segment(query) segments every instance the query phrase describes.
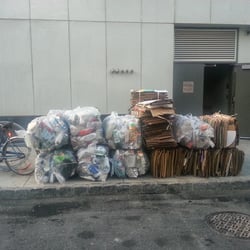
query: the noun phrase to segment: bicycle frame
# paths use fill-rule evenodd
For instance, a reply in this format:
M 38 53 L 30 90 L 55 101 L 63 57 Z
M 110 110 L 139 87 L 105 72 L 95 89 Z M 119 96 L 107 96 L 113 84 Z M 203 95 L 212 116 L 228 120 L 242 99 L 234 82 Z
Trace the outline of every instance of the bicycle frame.
M 7 154 L 5 155 L 3 154 L 4 150 L 4 149 L 9 141 L 10 141 L 9 137 L 1 146 L 0 153 L 0 162 L 2 162 L 6 160 L 7 159 L 14 159 L 18 158 L 20 159 L 25 158 L 25 154 L 21 152 L 11 151 L 6 151 Z M 11 138 L 21 138 L 23 137 L 16 136 L 14 137 Z
M 25 129 L 18 124 L 11 122 L 0 122 L 0 162 L 5 162 L 9 169 L 15 173 L 21 175 L 29 175 L 34 172 L 34 166 L 35 161 L 36 153 L 32 148 L 27 147 L 25 140 Z
M 21 159 L 26 157 L 25 156 L 23 153 L 19 152 L 15 152 L 7 151 L 8 155 L 4 155 L 4 150 L 7 144 L 10 140 L 10 138 L 23 138 L 23 136 L 14 136 L 17 132 L 14 128 L 14 126 L 22 130 L 24 130 L 20 125 L 13 122 L 5 121 L 0 121 L 0 162 L 2 162 L 6 160 L 7 159 L 13 159 L 17 158 Z

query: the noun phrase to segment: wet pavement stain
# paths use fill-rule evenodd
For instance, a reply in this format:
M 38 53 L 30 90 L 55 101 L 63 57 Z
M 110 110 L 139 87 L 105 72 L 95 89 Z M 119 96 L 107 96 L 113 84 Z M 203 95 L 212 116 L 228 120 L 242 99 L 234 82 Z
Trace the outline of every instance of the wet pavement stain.
M 94 216 L 90 216 L 90 218 L 95 219 L 99 219 L 99 217 L 95 215 Z
M 59 226 L 63 226 L 64 225 L 64 221 L 61 219 L 48 219 L 48 221 L 53 223 L 54 224 Z
M 84 231 L 78 234 L 79 239 L 80 238 L 85 239 L 91 239 L 95 237 L 95 236 L 94 232 L 90 231 Z
M 135 246 L 136 246 L 136 241 L 132 239 L 128 240 L 126 240 L 122 242 L 122 244 L 124 247 L 131 248 Z
M 165 238 L 161 237 L 163 238 L 158 238 L 153 241 L 160 247 L 165 247 L 166 246 L 168 242 L 167 238 Z
M 68 203 L 63 202 L 61 203 L 45 204 L 41 204 L 35 205 L 31 210 L 30 216 L 41 218 L 39 217 L 47 217 L 60 214 L 63 212 L 67 211 L 81 207 L 81 204 L 76 202 L 72 202 Z
M 179 237 L 184 241 L 189 241 L 187 242 L 192 241 L 195 239 L 191 236 L 192 235 L 187 234 L 184 234 Z
M 206 243 L 205 244 L 206 246 L 210 246 L 216 243 L 211 239 L 208 238 L 206 239 L 205 240 Z
M 33 222 L 29 220 L 27 219 L 29 218 L 23 217 L 13 217 L 15 218 L 11 218 L 7 220 L 7 223 L 11 225 L 20 225 L 33 224 Z
M 139 221 L 141 218 L 141 216 L 135 216 L 137 215 L 133 216 L 126 216 L 125 219 L 129 221 Z

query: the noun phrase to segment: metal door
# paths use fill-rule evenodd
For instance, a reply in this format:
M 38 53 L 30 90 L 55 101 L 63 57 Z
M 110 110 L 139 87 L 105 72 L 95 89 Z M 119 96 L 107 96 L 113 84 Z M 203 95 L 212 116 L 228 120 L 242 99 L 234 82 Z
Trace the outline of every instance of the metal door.
M 236 80 L 235 81 L 235 112 L 237 115 L 237 119 L 239 123 L 239 129 L 240 137 L 246 137 L 250 138 L 250 114 L 249 110 L 250 106 L 250 70 L 244 70 L 240 67 L 235 68 L 235 76 Z
M 176 108 L 176 112 L 180 114 L 186 114 L 190 113 L 194 115 L 202 115 L 203 107 L 203 88 L 204 68 L 204 64 L 192 63 L 175 63 L 174 68 L 174 78 L 173 93 L 174 107 Z

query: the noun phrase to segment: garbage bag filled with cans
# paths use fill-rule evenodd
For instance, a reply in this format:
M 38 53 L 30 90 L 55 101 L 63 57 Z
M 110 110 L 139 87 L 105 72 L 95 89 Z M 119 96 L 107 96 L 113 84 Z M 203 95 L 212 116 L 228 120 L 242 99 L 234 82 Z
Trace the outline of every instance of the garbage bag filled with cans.
M 103 124 L 105 139 L 106 139 L 108 144 L 111 149 L 140 149 L 141 147 L 141 131 L 140 126 L 139 119 L 134 116 L 130 115 L 118 116 L 118 114 L 112 111 L 111 115 L 108 116 L 104 119 Z
M 68 110 L 64 112 L 63 116 L 67 122 L 69 126 L 70 132 L 70 139 L 72 147 L 76 151 L 81 148 L 85 148 L 92 143 L 102 143 L 104 142 L 102 126 L 102 123 L 99 110 L 94 107 L 79 107 L 73 110 Z
M 55 115 L 48 116 L 42 116 L 34 119 L 28 124 L 27 131 L 25 139 L 28 146 L 32 147 L 38 151 L 44 151 L 48 152 L 57 149 L 61 148 L 69 143 L 69 129 L 67 123 L 61 118 Z
M 133 178 L 137 178 L 138 176 L 145 175 L 149 169 L 149 161 L 146 155 L 143 151 L 139 150 L 116 150 L 112 158 L 112 164 L 111 175 L 115 175 L 120 178 L 127 178 L 125 177 Z
M 110 165 L 108 155 L 108 147 L 101 145 L 91 144 L 86 148 L 80 148 L 77 152 L 78 163 L 77 172 L 80 177 L 84 179 L 95 181 L 106 181 L 107 178 L 110 171 Z
M 215 145 L 212 139 L 213 137 L 214 139 L 214 130 L 212 126 L 198 118 L 198 117 L 190 115 L 175 115 L 173 126 L 174 137 L 179 144 L 188 148 L 206 149 L 210 147 L 213 148 Z
M 39 153 L 36 159 L 35 166 L 35 179 L 37 183 L 53 183 L 57 181 L 60 183 L 63 183 L 68 179 L 73 176 L 76 172 L 77 162 L 75 157 L 72 151 L 71 150 L 63 149 L 59 149 L 48 153 L 46 152 Z

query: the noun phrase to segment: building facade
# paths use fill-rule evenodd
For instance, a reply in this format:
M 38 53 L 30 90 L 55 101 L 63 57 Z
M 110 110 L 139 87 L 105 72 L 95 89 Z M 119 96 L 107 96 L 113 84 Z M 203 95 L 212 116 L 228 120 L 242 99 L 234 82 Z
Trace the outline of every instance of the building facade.
M 249 122 L 250 116 L 247 112 L 250 102 L 250 0 L 244 0 L 112 0 L 0 0 L 0 116 L 33 116 L 46 114 L 50 109 L 70 109 L 80 106 L 95 106 L 103 113 L 114 111 L 127 114 L 129 106 L 130 90 L 144 88 L 169 90 L 169 96 L 173 97 L 177 113 L 192 113 L 197 115 L 208 112 L 220 111 L 231 114 L 237 113 L 242 129 L 242 136 L 250 136 Z

